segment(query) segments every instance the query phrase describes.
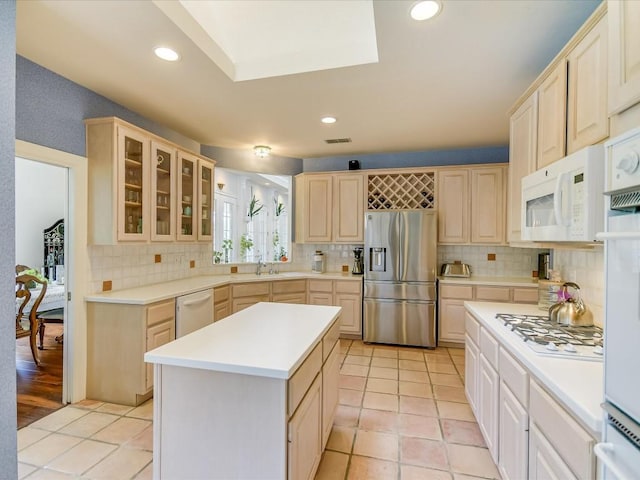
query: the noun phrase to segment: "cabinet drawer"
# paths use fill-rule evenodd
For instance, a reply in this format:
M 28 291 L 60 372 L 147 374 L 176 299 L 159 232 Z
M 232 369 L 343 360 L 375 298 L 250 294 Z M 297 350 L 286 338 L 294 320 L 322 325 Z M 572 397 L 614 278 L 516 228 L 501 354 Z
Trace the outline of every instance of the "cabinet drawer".
M 165 302 L 154 305 L 149 306 L 147 309 L 147 326 L 155 325 L 160 322 L 171 318 L 175 318 L 175 303 L 174 299 L 169 301 Z
M 443 298 L 448 298 L 466 300 L 473 300 L 473 286 L 451 285 L 440 285 L 440 296 Z
M 594 470 L 595 462 L 593 451 L 594 439 L 548 394 L 536 383 L 536 382 L 530 381 L 530 415 L 532 419 L 569 467 L 578 478 L 593 478 L 595 474 Z
M 276 294 L 272 295 L 272 302 L 279 303 L 306 304 L 306 293 L 299 292 L 301 293 L 286 293 Z
M 293 293 L 297 293 L 306 292 L 306 279 L 299 279 L 297 280 L 275 281 L 272 284 L 272 294 Z
M 497 301 L 501 301 L 510 302 L 510 289 L 507 287 L 496 287 L 476 286 L 475 289 L 476 297 L 475 295 L 476 300 Z
M 250 282 L 248 283 L 241 283 L 232 285 L 232 295 L 234 299 L 238 297 L 253 296 L 270 295 L 270 284 L 263 282 Z
M 224 286 L 214 288 L 214 304 L 218 304 L 228 300 L 230 296 L 230 288 L 228 284 Z
M 346 293 L 361 294 L 361 281 L 335 281 L 335 293 Z
M 319 343 L 295 372 L 288 382 L 288 407 L 287 411 L 289 416 L 293 415 L 297 407 L 315 378 L 322 367 L 322 345 Z
M 498 357 L 499 349 L 499 345 L 496 339 L 495 339 L 488 333 L 486 329 L 482 328 L 480 331 L 480 351 L 482 354 L 496 371 L 498 370 L 499 366 L 499 361 Z
M 517 399 L 524 407 L 528 407 L 529 394 L 528 396 L 529 376 L 526 370 L 508 353 L 502 348 L 500 348 L 499 357 L 499 370 L 502 381 L 508 386 L 510 390 Z
M 472 315 L 465 311 L 465 331 L 474 342 L 478 345 L 480 344 L 480 324 Z
M 336 322 L 331 326 L 328 332 L 324 335 L 322 343 L 323 355 L 323 362 L 327 359 L 335 344 L 338 341 L 340 332 L 341 319 L 339 317 Z
M 538 288 L 513 288 L 513 302 L 518 303 L 532 303 L 534 304 L 538 302 Z
M 333 289 L 332 280 L 308 280 L 309 291 L 317 292 L 321 292 L 332 293 Z

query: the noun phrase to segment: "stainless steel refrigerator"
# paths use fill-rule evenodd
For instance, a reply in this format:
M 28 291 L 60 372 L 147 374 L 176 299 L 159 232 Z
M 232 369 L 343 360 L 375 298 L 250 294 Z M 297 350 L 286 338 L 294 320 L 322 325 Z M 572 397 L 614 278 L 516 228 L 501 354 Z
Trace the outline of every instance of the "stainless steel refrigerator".
M 431 347 L 436 347 L 436 266 L 437 220 L 435 211 L 413 210 L 388 212 L 369 212 L 365 214 L 365 265 L 364 288 L 364 342 Z

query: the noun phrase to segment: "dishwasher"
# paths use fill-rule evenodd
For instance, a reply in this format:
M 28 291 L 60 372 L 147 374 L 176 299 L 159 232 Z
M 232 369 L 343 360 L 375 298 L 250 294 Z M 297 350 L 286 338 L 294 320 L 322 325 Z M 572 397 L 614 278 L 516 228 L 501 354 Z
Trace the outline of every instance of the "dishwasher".
M 181 337 L 210 324 L 214 322 L 214 306 L 213 289 L 208 289 L 177 297 L 176 302 L 176 338 Z

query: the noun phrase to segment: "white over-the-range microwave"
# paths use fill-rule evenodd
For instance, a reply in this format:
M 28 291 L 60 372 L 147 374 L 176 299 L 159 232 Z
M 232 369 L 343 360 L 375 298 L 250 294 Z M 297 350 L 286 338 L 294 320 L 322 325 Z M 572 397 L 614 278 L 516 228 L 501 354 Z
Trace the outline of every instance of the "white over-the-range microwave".
M 582 149 L 527 176 L 522 179 L 522 239 L 532 241 L 567 242 L 592 242 L 596 240 L 596 233 L 603 231 L 604 215 L 604 200 L 603 196 L 604 176 L 604 145 L 596 145 Z

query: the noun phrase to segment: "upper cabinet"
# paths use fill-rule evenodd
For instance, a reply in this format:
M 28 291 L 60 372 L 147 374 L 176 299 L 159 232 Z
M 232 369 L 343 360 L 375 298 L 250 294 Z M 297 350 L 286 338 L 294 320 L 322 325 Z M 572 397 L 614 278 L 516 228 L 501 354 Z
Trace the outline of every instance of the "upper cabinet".
M 296 243 L 364 243 L 364 173 L 334 173 L 332 174 L 300 174 L 295 178 L 296 192 Z
M 608 108 L 610 116 L 616 114 L 640 102 L 640 3 L 636 0 L 608 0 L 609 29 L 609 95 Z
M 212 241 L 211 206 L 214 162 L 200 156 L 186 152 L 175 145 L 116 118 L 111 117 L 87 120 L 87 151 L 89 170 L 89 226 L 88 239 L 90 244 L 114 244 L 120 242 Z
M 563 157 L 565 152 L 565 137 L 567 85 L 566 63 L 563 59 L 541 84 L 538 90 L 538 131 L 537 168 L 541 168 Z
M 505 244 L 505 188 L 507 165 L 492 165 L 490 166 L 456 167 L 449 169 L 443 169 L 438 172 L 438 189 L 437 194 L 438 216 L 438 241 L 442 244 Z

